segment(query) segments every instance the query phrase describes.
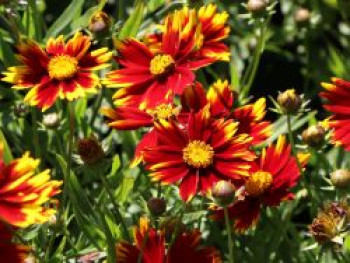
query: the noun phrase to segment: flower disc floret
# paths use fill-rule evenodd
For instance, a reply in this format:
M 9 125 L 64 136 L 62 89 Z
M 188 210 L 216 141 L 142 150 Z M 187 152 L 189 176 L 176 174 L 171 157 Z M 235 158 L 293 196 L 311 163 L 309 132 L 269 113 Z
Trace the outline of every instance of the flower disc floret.
M 212 164 L 213 160 L 214 152 L 213 148 L 208 144 L 207 144 L 203 141 L 198 140 L 194 140 L 194 141 L 189 142 L 187 146 L 183 149 L 183 159 L 187 164 L 196 168 L 205 168 Z
M 150 111 L 150 113 L 156 121 L 157 120 L 166 120 L 173 116 L 174 116 L 174 108 L 169 104 L 161 104 Z
M 262 194 L 265 190 L 269 188 L 273 180 L 273 177 L 271 173 L 263 171 L 260 171 L 253 173 L 246 183 L 245 187 L 248 194 L 252 196 L 258 196 Z
M 175 63 L 174 59 L 169 55 L 165 54 L 158 54 L 151 60 L 150 65 L 150 71 L 153 76 L 158 77 L 162 76 L 167 73 L 174 67 Z
M 78 62 L 76 58 L 66 55 L 59 55 L 54 57 L 49 61 L 48 68 L 48 72 L 51 79 L 62 80 L 68 79 L 74 77 L 78 70 Z

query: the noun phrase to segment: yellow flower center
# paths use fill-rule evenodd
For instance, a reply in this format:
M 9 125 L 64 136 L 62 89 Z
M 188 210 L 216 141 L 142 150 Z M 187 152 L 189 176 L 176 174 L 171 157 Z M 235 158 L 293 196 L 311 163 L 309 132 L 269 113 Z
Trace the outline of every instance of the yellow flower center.
M 170 71 L 173 67 L 175 63 L 174 59 L 169 55 L 163 54 L 158 54 L 151 60 L 150 65 L 150 73 L 156 77 L 162 76 Z
M 72 77 L 77 73 L 78 67 L 78 62 L 75 58 L 65 55 L 54 56 L 49 62 L 48 67 L 48 72 L 51 79 L 63 80 L 68 79 Z
M 162 120 L 162 119 L 166 120 L 175 115 L 176 113 L 172 106 L 168 104 L 162 104 L 158 106 L 151 110 L 150 111 L 149 113 L 152 115 L 155 120 Z
M 262 194 L 265 190 L 269 188 L 273 180 L 273 177 L 270 172 L 259 171 L 254 173 L 253 173 L 248 180 L 245 185 L 246 190 L 250 196 L 258 196 Z
M 204 142 L 199 140 L 196 140 L 189 142 L 187 146 L 183 149 L 183 160 L 188 164 L 196 168 L 205 168 L 212 164 L 213 160 L 214 152 L 212 147 Z

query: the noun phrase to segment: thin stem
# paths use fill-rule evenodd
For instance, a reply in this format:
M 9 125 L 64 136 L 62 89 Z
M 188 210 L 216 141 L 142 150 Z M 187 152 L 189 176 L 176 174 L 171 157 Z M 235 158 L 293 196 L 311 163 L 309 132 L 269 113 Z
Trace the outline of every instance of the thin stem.
M 230 263 L 234 263 L 234 256 L 233 247 L 232 232 L 229 217 L 228 213 L 228 209 L 226 205 L 224 208 L 224 212 L 226 227 L 228 238 L 228 243 L 229 257 L 229 261 Z
M 37 125 L 37 113 L 36 109 L 32 107 L 31 110 L 32 122 L 32 126 L 33 140 L 34 144 L 35 156 L 39 158 L 41 157 L 41 149 L 39 143 L 39 139 Z
M 131 238 L 128 231 L 127 227 L 123 218 L 119 210 L 119 206 L 118 205 L 115 201 L 115 197 L 109 186 L 107 179 L 103 176 L 105 175 L 101 175 L 101 179 L 105 189 L 106 189 L 107 193 L 114 208 L 114 213 L 117 221 L 120 222 L 127 240 L 130 242 L 131 242 Z

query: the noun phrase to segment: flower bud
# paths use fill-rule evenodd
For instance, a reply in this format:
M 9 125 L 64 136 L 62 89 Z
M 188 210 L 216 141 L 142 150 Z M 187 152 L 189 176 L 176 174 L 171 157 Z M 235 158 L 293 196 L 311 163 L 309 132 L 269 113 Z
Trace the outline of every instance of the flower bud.
M 231 204 L 234 200 L 235 194 L 235 190 L 234 186 L 230 182 L 222 180 L 222 181 L 217 182 L 213 187 L 212 190 L 212 195 L 215 200 L 216 203 L 221 206 L 226 206 Z
M 303 24 L 307 23 L 310 19 L 310 11 L 308 9 L 300 7 L 300 8 L 297 9 L 294 14 L 294 18 L 295 22 L 299 24 Z
M 90 165 L 96 164 L 99 161 L 104 157 L 104 152 L 100 144 L 97 139 L 93 136 L 89 136 L 91 137 L 79 140 L 77 144 L 78 152 L 82 160 L 83 160 L 85 164 Z
M 161 216 L 166 210 L 166 203 L 164 199 L 162 198 L 150 198 L 147 203 L 148 208 L 150 211 L 152 215 L 157 216 Z
M 262 12 L 266 10 L 268 4 L 267 0 L 248 0 L 247 4 L 246 5 L 247 10 L 252 13 L 258 13 Z
M 28 114 L 29 110 L 28 106 L 26 104 L 20 103 L 16 103 L 13 108 L 14 113 L 16 117 L 20 117 L 18 118 L 24 117 Z
M 58 114 L 56 113 L 50 113 L 43 116 L 43 124 L 48 128 L 49 128 L 53 129 L 58 127 L 60 123 L 60 118 Z
M 337 188 L 344 189 L 344 188 L 348 188 L 350 184 L 350 171 L 348 170 L 342 169 L 338 169 L 332 173 L 330 178 L 333 185 Z
M 277 101 L 281 108 L 284 114 L 296 114 L 299 110 L 302 104 L 302 100 L 300 96 L 298 95 L 294 89 L 290 89 L 285 91 L 284 92 L 279 94 L 277 98 Z
M 94 13 L 90 20 L 89 26 L 89 30 L 93 33 L 99 35 L 103 35 L 107 33 L 108 33 L 111 24 L 111 20 L 110 18 L 105 12 L 101 11 Z
M 304 143 L 311 147 L 316 148 L 321 147 L 324 142 L 326 131 L 321 125 L 315 125 L 308 128 L 302 132 L 302 139 Z

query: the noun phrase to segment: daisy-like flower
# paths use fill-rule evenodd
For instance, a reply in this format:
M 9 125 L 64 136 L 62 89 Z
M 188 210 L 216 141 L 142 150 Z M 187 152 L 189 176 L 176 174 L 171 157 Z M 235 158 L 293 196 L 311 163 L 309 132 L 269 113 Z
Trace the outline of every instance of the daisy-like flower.
M 27 259 L 30 250 L 28 247 L 12 243 L 11 241 L 12 237 L 12 233 L 1 223 L 0 224 L 0 253 L 2 262 L 15 263 L 25 263 L 26 257 Z
M 131 164 L 131 168 L 137 165 L 143 160 L 143 150 L 147 147 L 152 147 L 156 146 L 157 140 L 157 134 L 153 128 L 155 122 L 159 122 L 161 120 L 166 120 L 175 119 L 178 114 L 179 110 L 170 104 L 161 104 L 152 109 L 147 109 L 141 110 L 138 108 L 127 106 L 123 106 L 115 108 L 103 108 L 101 111 L 104 115 L 108 117 L 110 121 L 107 125 L 111 127 L 118 130 L 133 130 L 145 127 L 150 129 L 142 138 L 138 144 L 135 150 L 134 158 Z
M 214 62 L 210 59 L 194 60 L 189 54 L 195 49 L 197 34 L 192 34 L 192 29 L 198 27 L 195 22 L 195 14 L 191 15 L 190 22 L 183 27 L 182 22 L 184 19 L 182 12 L 176 11 L 167 17 L 165 23 L 165 31 L 162 36 L 162 41 L 159 50 L 153 51 L 144 43 L 134 39 L 130 39 L 118 44 L 117 48 L 119 55 L 117 61 L 124 68 L 107 73 L 105 84 L 109 87 L 114 87 L 121 88 L 115 93 L 114 98 L 118 105 L 139 107 L 140 109 L 151 108 L 171 100 L 174 95 L 180 95 L 185 87 L 191 84 L 195 78 L 193 71 Z
M 173 121 L 161 121 L 155 124 L 155 129 L 157 133 L 157 146 L 145 149 L 144 154 L 144 160 L 146 164 L 146 168 L 151 172 L 150 176 L 156 181 L 160 181 L 167 184 L 176 182 L 181 180 L 180 187 L 180 193 L 181 197 L 184 201 L 188 201 L 199 192 L 205 194 L 217 181 L 225 179 L 227 180 L 240 181 L 244 177 L 249 175 L 250 162 L 256 157 L 249 149 L 251 138 L 246 134 L 237 135 L 238 123 L 231 120 L 217 119 L 210 118 L 209 105 L 195 114 L 195 112 L 190 113 L 187 124 L 183 125 Z
M 198 36 L 196 43 L 195 48 L 192 52 L 193 56 L 198 59 L 203 58 L 208 58 L 213 59 L 216 61 L 229 61 L 230 57 L 230 51 L 227 45 L 222 42 L 228 37 L 231 28 L 226 24 L 229 16 L 226 11 L 219 13 L 217 10 L 217 6 L 213 4 L 209 4 L 201 7 L 198 11 L 184 7 L 181 11 L 183 18 L 183 27 L 187 26 L 187 24 L 192 22 L 190 18 L 193 13 L 194 13 L 200 26 L 199 28 L 192 28 L 192 34 L 197 34 Z M 160 33 L 153 34 L 146 36 L 145 41 L 155 50 L 159 49 L 161 40 L 162 32 Z M 159 28 L 164 32 L 164 26 L 160 24 Z
M 135 263 L 139 262 L 139 257 L 143 263 L 175 263 L 179 262 L 188 263 L 220 263 L 221 261 L 219 253 L 214 247 L 206 247 L 200 246 L 201 237 L 201 233 L 197 230 L 187 232 L 183 232 L 178 235 L 172 245 L 166 249 L 166 245 L 164 233 L 160 232 L 148 225 L 147 219 L 141 217 L 140 222 L 140 227 L 134 229 L 134 237 L 135 243 L 134 245 L 127 242 L 120 242 L 117 246 L 117 254 L 118 262 L 123 263 Z
M 3 149 L 1 145 L 0 152 L 0 220 L 4 221 L 17 227 L 26 227 L 38 223 L 43 223 L 49 220 L 56 210 L 42 206 L 45 202 L 49 201 L 51 197 L 59 193 L 59 187 L 62 183 L 58 181 L 50 180 L 49 169 L 37 174 L 35 172 L 38 167 L 40 160 L 29 157 L 29 153 L 24 154 L 22 157 L 14 160 L 8 165 L 3 162 Z
M 277 207 L 282 201 L 294 199 L 294 195 L 289 191 L 297 184 L 300 174 L 296 158 L 291 155 L 291 147 L 287 144 L 284 136 L 280 136 L 276 145 L 271 145 L 263 150 L 260 157 L 253 163 L 250 170 L 250 174 L 245 183 L 245 191 L 242 200 L 238 200 L 228 208 L 230 218 L 235 219 L 235 230 L 242 232 L 258 222 L 260 211 L 262 206 Z M 213 215 L 214 219 L 223 219 L 224 214 L 222 209 L 217 209 Z M 302 165 L 306 165 L 308 155 L 300 155 L 299 159 Z
M 256 145 L 266 140 L 271 134 L 271 122 L 264 120 L 266 113 L 266 98 L 261 98 L 252 104 L 248 104 L 233 110 L 234 96 L 230 86 L 227 80 L 224 81 L 218 80 L 210 87 L 207 93 L 201 84 L 197 82 L 196 84 L 186 88 L 181 98 L 182 104 L 182 110 L 179 117 L 182 121 L 186 120 L 190 111 L 195 111 L 197 112 L 209 103 L 210 105 L 210 112 L 213 117 L 231 119 L 239 123 L 238 129 L 238 133 L 242 133 L 249 134 L 253 139 L 252 144 Z
M 332 83 L 322 83 L 322 85 L 325 89 L 325 91 L 320 93 L 320 96 L 328 100 L 328 103 L 324 105 L 324 108 L 332 113 L 330 118 L 323 123 L 331 129 L 332 129 L 332 141 L 337 145 L 344 146 L 345 150 L 350 151 L 350 106 L 348 102 L 350 99 L 350 82 L 337 78 L 332 78 Z
M 70 101 L 83 96 L 87 93 L 96 93 L 96 87 L 100 86 L 98 76 L 91 72 L 108 66 L 107 62 L 111 59 L 112 54 L 107 48 L 103 48 L 89 52 L 91 41 L 89 37 L 85 36 L 80 33 L 76 33 L 66 44 L 62 35 L 56 39 L 50 38 L 47 43 L 45 51 L 36 42 L 30 42 L 22 44 L 17 48 L 19 53 L 18 57 L 22 65 L 8 68 L 8 72 L 4 72 L 5 77 L 1 80 L 14 84 L 13 89 L 24 89 L 29 90 L 24 99 L 27 102 L 40 108 L 44 111 L 53 105 L 58 98 L 65 99 Z

